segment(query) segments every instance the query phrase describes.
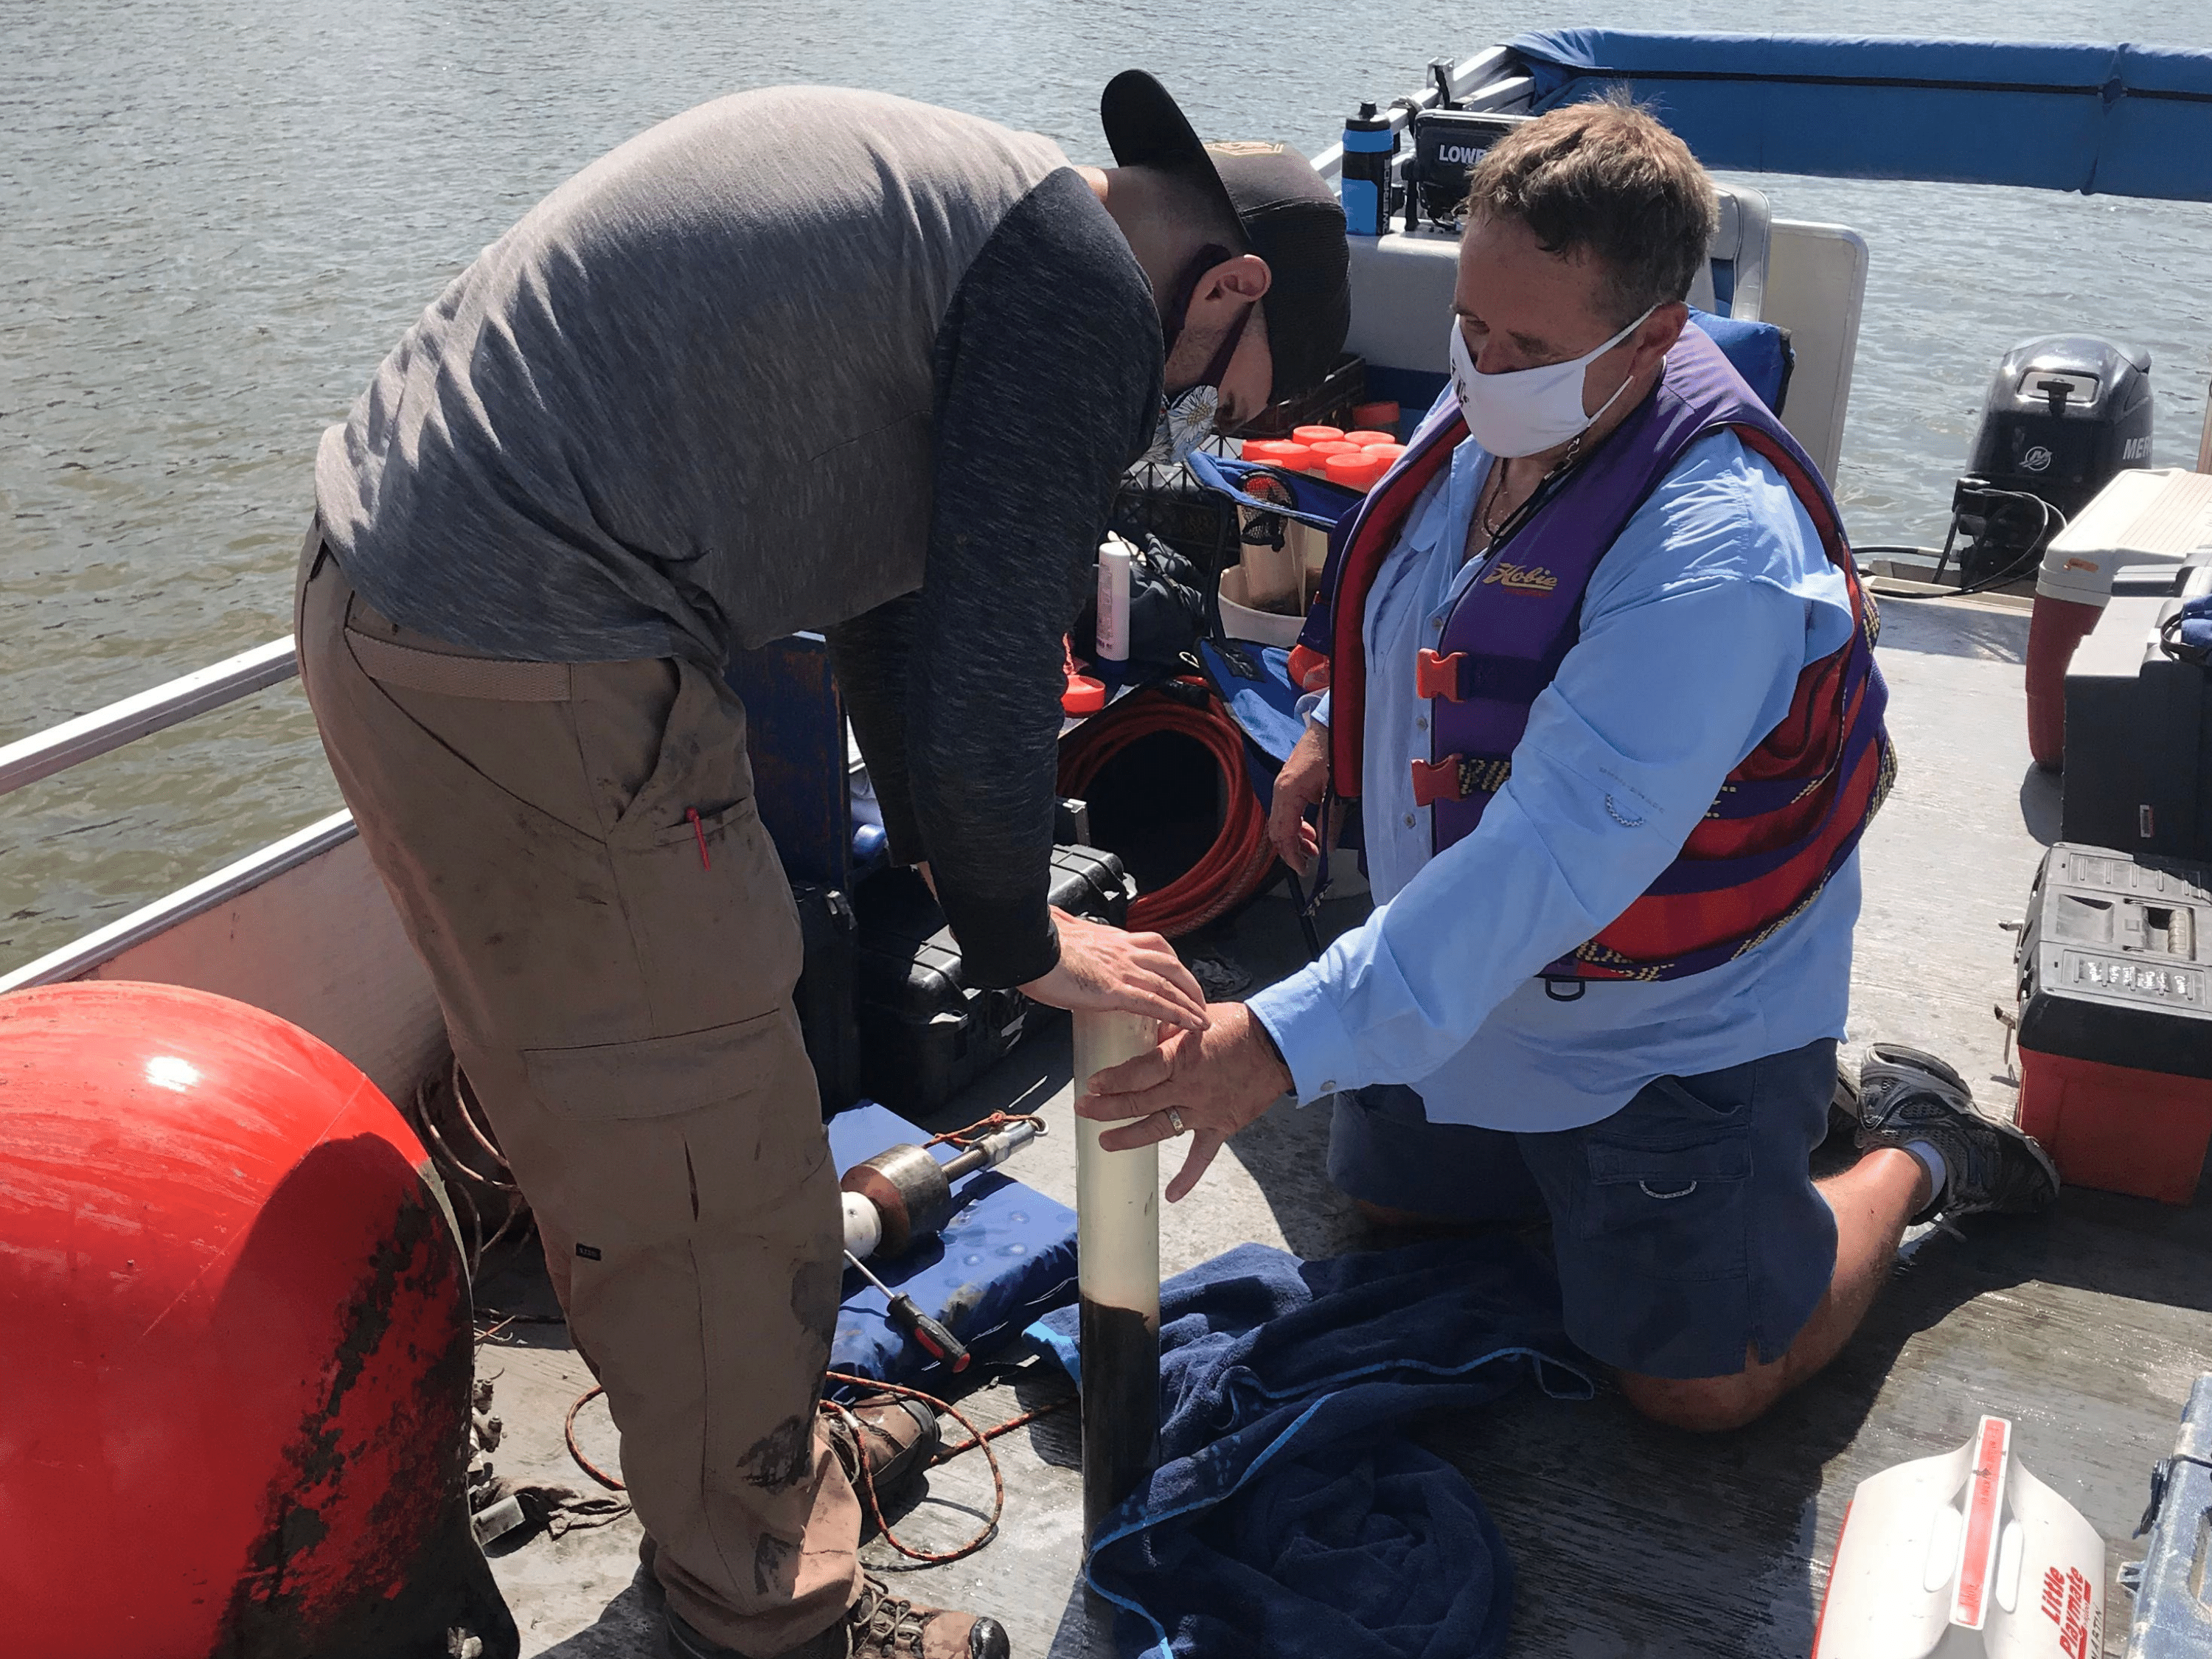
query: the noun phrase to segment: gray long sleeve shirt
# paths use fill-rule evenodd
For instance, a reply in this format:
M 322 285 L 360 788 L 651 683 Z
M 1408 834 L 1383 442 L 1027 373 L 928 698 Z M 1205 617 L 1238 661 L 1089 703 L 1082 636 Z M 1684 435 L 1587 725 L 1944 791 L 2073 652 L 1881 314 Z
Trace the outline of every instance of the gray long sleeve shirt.
M 327 540 L 349 580 L 380 611 L 432 635 L 514 659 L 581 661 L 683 654 L 719 670 L 730 654 L 804 627 L 824 629 L 897 859 L 929 859 L 974 983 L 1024 983 L 1058 960 L 1047 893 L 1061 654 L 1118 478 L 1150 437 L 1162 374 L 1159 321 L 1149 283 L 1103 208 L 1051 143 L 957 113 L 868 93 L 782 88 L 725 97 L 649 130 L 565 183 L 459 276 L 387 358 L 346 422 L 324 435 L 316 486 Z

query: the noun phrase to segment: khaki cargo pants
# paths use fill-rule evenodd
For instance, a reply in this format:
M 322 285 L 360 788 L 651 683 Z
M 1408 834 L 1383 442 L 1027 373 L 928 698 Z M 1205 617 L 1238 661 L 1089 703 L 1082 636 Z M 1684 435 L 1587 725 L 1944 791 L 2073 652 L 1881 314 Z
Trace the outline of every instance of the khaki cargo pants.
M 859 1504 L 816 1422 L 840 1294 L 842 1231 L 835 1178 L 792 1000 L 802 946 L 791 893 L 753 803 L 743 706 L 714 676 L 672 659 L 572 665 L 495 662 L 395 626 L 356 596 L 313 530 L 302 553 L 296 622 L 303 677 L 329 758 L 369 854 L 434 979 L 454 1046 L 532 1206 L 574 1339 L 603 1386 L 621 1437 L 622 1468 L 672 1607 L 704 1636 L 760 1659 L 787 1652 L 836 1623 L 858 1593 Z

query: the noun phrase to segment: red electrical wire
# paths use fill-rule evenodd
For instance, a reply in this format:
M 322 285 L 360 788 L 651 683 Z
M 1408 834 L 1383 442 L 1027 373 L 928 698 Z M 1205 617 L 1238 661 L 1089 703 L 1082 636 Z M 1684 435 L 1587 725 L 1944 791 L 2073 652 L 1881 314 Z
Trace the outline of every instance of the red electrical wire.
M 968 1440 L 939 1449 L 929 1467 L 939 1467 L 978 1447 L 983 1450 L 994 1483 L 993 1507 L 982 1527 L 966 1542 L 946 1552 L 927 1552 L 910 1547 L 893 1533 L 882 1512 L 871 1468 L 863 1452 L 860 1456 L 860 1491 L 883 1539 L 899 1553 L 924 1565 L 941 1565 L 961 1559 L 981 1550 L 994 1538 L 1005 1510 L 1006 1496 L 1003 1474 L 989 1442 L 1075 1403 L 1072 1396 L 1018 1415 L 983 1430 L 947 1401 L 905 1386 L 832 1370 L 825 1374 L 828 1382 L 854 1385 L 880 1398 L 885 1395 L 915 1398 L 957 1422 L 969 1433 Z M 575 1424 L 581 1408 L 605 1392 L 596 1384 L 573 1401 L 564 1422 L 564 1438 L 572 1458 L 583 1471 L 605 1487 L 617 1492 L 628 1490 L 623 1480 L 602 1470 L 583 1453 L 576 1438 Z M 856 1449 L 864 1445 L 860 1425 L 848 1407 L 825 1397 L 817 1402 L 821 1413 L 843 1419 L 851 1429 Z
M 1129 907 L 1128 926 L 1174 938 L 1188 933 L 1246 901 L 1262 884 L 1273 861 L 1263 812 L 1246 776 L 1243 732 L 1212 696 L 1200 708 L 1157 690 L 1135 693 L 1072 735 L 1062 745 L 1059 783 L 1064 793 L 1082 796 L 1105 763 L 1134 741 L 1168 732 L 1194 738 L 1204 747 L 1220 769 L 1226 806 L 1220 831 L 1212 845 L 1191 869 L 1163 888 L 1139 896 Z

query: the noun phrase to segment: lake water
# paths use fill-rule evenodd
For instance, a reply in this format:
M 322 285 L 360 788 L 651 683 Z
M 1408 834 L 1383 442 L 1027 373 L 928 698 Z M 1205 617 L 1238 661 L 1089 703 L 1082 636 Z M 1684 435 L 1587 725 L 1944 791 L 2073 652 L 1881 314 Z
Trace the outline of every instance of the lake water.
M 1529 27 L 1582 24 L 2212 43 L 2205 0 L 2023 0 L 1999 14 L 1961 0 L 1781 0 L 1755 9 L 1680 0 L 1661 15 L 1620 0 L 1520 11 L 1486 0 L 1451 8 L 1176 0 L 832 0 L 772 7 L 744 0 L 0 0 L 0 743 L 283 633 L 316 443 L 402 331 L 473 254 L 565 176 L 642 127 L 725 91 L 791 81 L 877 87 L 1050 134 L 1078 160 L 1105 160 L 1096 96 L 1114 71 L 1140 64 L 1162 76 L 1208 137 L 1277 137 L 1317 151 L 1361 96 L 1382 101 L 1418 87 L 1432 57 L 1461 57 Z M 1872 245 L 1869 288 L 1838 489 L 1862 542 L 1936 539 L 1995 359 L 2018 339 L 2063 329 L 2115 334 L 2154 351 L 2160 465 L 2193 459 L 2212 338 L 2212 207 L 2037 193 L 1775 178 L 1760 180 L 1778 216 L 1850 223 Z M 295 684 L 0 799 L 0 969 L 23 960 L 338 805 Z

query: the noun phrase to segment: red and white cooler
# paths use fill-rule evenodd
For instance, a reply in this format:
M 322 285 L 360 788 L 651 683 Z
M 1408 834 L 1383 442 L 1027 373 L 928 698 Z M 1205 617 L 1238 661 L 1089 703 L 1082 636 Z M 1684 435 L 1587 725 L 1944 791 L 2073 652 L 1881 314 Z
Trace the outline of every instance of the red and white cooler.
M 2053 770 L 2062 763 L 2064 738 L 2064 678 L 2075 648 L 2095 625 L 2111 595 L 2114 572 L 2128 566 L 2181 564 L 2194 552 L 2212 546 L 2212 475 L 2172 469 L 2123 471 L 2047 545 L 2039 574 L 2027 658 L 2027 722 L 2030 750 L 2037 764 Z

